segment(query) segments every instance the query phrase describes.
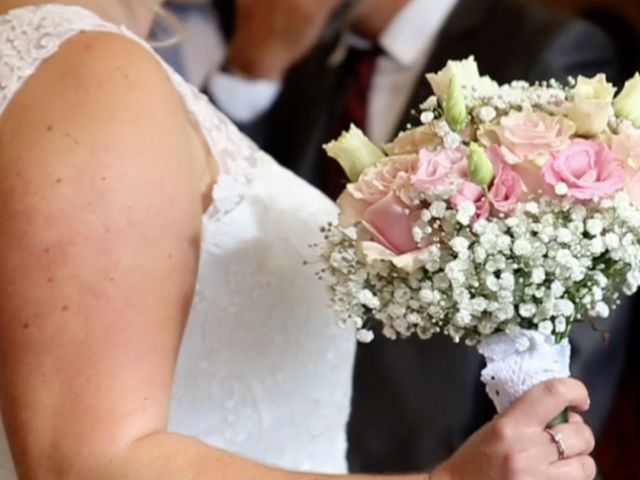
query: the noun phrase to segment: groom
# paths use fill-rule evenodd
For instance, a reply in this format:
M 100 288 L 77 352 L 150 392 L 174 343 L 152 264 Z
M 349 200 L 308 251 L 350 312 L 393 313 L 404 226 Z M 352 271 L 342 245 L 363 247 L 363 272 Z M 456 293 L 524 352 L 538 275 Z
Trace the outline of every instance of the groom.
M 442 68 L 447 60 L 475 55 L 482 72 L 502 82 L 518 78 L 534 80 L 605 71 L 616 80 L 611 48 L 605 36 L 588 24 L 571 18 L 560 17 L 525 0 L 360 0 L 349 20 L 359 40 L 348 44 L 337 23 L 346 19 L 344 15 L 332 16 L 320 11 L 317 18 L 327 18 L 329 34 L 319 35 L 302 59 L 292 58 L 285 71 L 260 77 L 232 63 L 238 52 L 257 55 L 260 61 L 270 63 L 260 49 L 264 42 L 242 44 L 231 28 L 247 19 L 224 24 L 236 55 L 229 57 L 223 72 L 215 72 L 205 86 L 220 108 L 236 119 L 237 123 L 280 162 L 334 195 L 341 186 L 339 174 L 323 156 L 320 145 L 339 132 L 346 120 L 357 123 L 378 142 L 385 142 L 408 123 L 416 123 L 411 109 L 431 93 L 422 74 Z M 476 427 L 490 418 L 494 413 L 478 380 L 482 362 L 475 350 L 454 344 L 448 339 L 389 341 L 379 336 L 372 344 L 359 346 L 355 365 L 352 413 L 348 428 L 350 468 L 355 472 L 404 472 L 428 469 L 447 457 Z M 596 431 L 600 430 L 608 412 L 622 364 L 628 313 L 623 307 L 611 329 L 610 344 L 606 347 L 588 327 L 575 329 L 573 373 L 585 381 L 592 391 L 593 407 L 587 419 Z M 262 86 L 262 98 L 258 87 L 250 94 L 252 84 Z M 234 98 L 233 92 L 244 92 Z

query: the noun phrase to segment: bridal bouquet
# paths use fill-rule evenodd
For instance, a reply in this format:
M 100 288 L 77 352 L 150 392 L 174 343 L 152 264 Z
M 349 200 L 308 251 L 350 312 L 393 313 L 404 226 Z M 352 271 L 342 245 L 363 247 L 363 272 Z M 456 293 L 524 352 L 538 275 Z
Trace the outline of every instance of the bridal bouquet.
M 324 148 L 340 162 L 351 181 L 339 200 L 340 222 L 323 227 L 322 258 L 331 277 L 331 304 L 343 324 L 355 324 L 360 342 L 372 341 L 374 328 L 389 338 L 443 334 L 477 347 L 488 363 L 481 376 L 499 412 L 536 383 L 569 375 L 570 347 L 567 338 L 574 323 L 591 318 L 606 318 L 619 299 L 619 291 L 631 296 L 640 286 L 640 74 L 628 82 L 618 97 L 604 75 L 569 80 L 569 87 L 552 81 L 533 85 L 520 81 L 501 86 L 480 74 L 473 58 L 449 63 L 440 73 L 427 75 L 435 93 L 421 107 L 421 125 L 403 132 L 381 150 L 354 127 Z

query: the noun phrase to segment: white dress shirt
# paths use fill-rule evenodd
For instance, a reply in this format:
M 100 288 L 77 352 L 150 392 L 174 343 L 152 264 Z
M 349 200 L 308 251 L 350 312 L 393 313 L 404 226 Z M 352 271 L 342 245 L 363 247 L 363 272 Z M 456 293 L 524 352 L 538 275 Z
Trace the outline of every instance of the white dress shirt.
M 376 143 L 380 144 L 388 142 L 394 134 L 419 77 L 423 74 L 426 63 L 434 47 L 440 32 L 449 15 L 456 4 L 458 0 L 412 0 L 396 16 L 379 38 L 379 45 L 384 53 L 377 61 L 368 100 L 367 117 L 365 129 L 368 136 Z
M 365 130 L 372 140 L 379 144 L 389 141 L 394 134 L 416 82 L 420 76 L 442 28 L 458 0 L 411 0 L 396 16 L 380 36 L 379 44 L 384 53 L 377 61 L 368 100 L 368 112 Z M 249 79 L 219 71 L 225 54 L 215 15 L 209 11 L 206 17 L 199 15 L 190 15 L 183 19 L 187 26 L 188 35 L 181 47 L 185 60 L 185 76 L 198 87 L 207 87 L 220 109 L 237 122 L 250 122 L 270 108 L 276 100 L 281 90 L 281 85 L 278 81 Z M 212 53 L 212 43 L 216 51 Z
M 175 12 L 185 26 L 185 36 L 175 47 L 180 57 L 180 65 L 171 65 L 178 68 L 181 74 L 191 83 L 199 88 L 203 88 L 212 70 L 220 67 L 226 58 L 226 45 L 219 24 L 217 16 L 208 3 L 187 8 L 182 6 Z M 158 52 L 162 57 L 164 53 L 162 48 Z

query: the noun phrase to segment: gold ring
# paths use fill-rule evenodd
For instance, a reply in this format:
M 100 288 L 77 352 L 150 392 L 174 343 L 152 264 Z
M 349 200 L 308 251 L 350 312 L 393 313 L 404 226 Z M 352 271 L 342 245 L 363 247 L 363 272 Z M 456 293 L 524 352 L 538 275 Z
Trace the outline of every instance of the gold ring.
M 545 428 L 545 432 L 549 434 L 555 444 L 557 448 L 560 460 L 564 460 L 567 458 L 566 451 L 562 436 L 560 433 L 554 431 L 549 428 Z

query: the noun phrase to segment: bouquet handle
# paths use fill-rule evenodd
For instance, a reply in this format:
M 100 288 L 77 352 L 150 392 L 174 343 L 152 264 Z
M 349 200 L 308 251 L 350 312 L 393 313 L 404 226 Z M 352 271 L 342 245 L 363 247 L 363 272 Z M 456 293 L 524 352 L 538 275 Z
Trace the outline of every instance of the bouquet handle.
M 553 336 L 532 330 L 521 330 L 514 333 L 499 333 L 492 335 L 478 345 L 479 352 L 485 357 L 487 364 L 481 373 L 481 379 L 485 383 L 487 392 L 493 401 L 498 412 L 502 412 L 521 396 L 533 387 L 548 380 L 556 378 L 566 378 L 570 376 L 570 355 L 571 349 L 568 339 L 557 342 Z M 569 411 L 565 410 L 556 417 L 549 423 L 549 427 L 568 422 Z

